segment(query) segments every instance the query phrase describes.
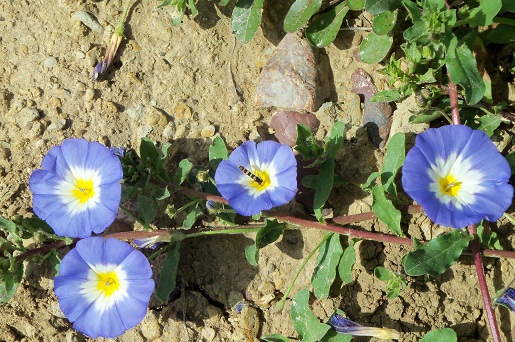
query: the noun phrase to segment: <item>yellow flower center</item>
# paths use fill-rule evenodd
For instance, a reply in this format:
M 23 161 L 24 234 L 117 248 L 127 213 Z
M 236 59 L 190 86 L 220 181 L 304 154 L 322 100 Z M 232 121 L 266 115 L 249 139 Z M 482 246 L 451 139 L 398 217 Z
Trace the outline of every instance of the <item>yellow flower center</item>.
M 107 297 L 111 296 L 114 292 L 120 288 L 120 284 L 117 273 L 113 271 L 109 272 L 97 273 L 97 278 L 98 276 L 96 287 L 97 291 L 101 292 Z
M 268 172 L 264 171 L 257 170 L 253 170 L 252 174 L 256 177 L 251 177 L 252 179 L 249 185 L 253 188 L 259 191 L 261 191 L 267 188 L 271 184 L 271 180 L 269 175 Z
M 95 195 L 94 186 L 92 179 L 85 180 L 83 179 L 76 179 L 75 187 L 72 191 L 72 195 L 78 200 L 80 204 L 83 204 Z
M 450 195 L 454 197 L 457 196 L 460 189 L 462 185 L 462 182 L 459 182 L 453 175 L 449 174 L 445 177 L 440 178 L 439 183 L 441 192 L 445 194 Z

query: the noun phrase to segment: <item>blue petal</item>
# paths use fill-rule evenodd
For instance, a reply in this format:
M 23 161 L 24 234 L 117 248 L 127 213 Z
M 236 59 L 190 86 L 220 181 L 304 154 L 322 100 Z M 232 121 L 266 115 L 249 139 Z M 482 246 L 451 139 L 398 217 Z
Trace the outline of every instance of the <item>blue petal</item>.
M 119 182 L 123 177 L 123 173 L 121 163 L 118 157 L 113 154 L 108 148 L 101 144 L 97 142 L 91 142 L 89 145 L 88 154 L 86 162 L 86 167 L 93 169 L 98 170 L 102 178 L 101 183 L 102 184 L 110 183 L 115 182 Z
M 71 138 L 63 141 L 61 145 L 61 153 L 63 158 L 69 167 L 70 166 L 84 168 L 91 168 L 86 162 L 88 155 L 88 147 L 90 143 L 84 139 L 77 139 Z
M 236 164 L 236 167 L 241 165 L 248 168 L 250 164 L 250 160 L 258 160 L 258 156 L 256 147 L 256 143 L 252 141 L 247 141 L 238 147 L 230 154 L 229 159 L 232 163 Z
M 59 266 L 59 276 L 72 277 L 81 278 L 79 279 L 87 280 L 87 276 L 90 270 L 90 265 L 86 262 L 82 256 L 78 251 L 76 247 L 69 252 L 65 256 Z M 79 244 L 82 240 L 78 242 Z
M 147 312 L 150 294 L 147 299 L 142 303 L 138 301 L 131 297 L 124 299 L 124 301 L 116 304 L 117 309 L 119 318 L 123 324 L 125 330 L 130 329 L 140 323 L 145 317 Z
M 279 186 L 290 189 L 296 191 L 297 187 L 297 169 L 296 165 L 286 169 L 284 169 L 280 172 L 275 175 L 277 178 L 277 182 Z
M 218 166 L 215 175 L 215 182 L 217 186 L 225 184 L 235 184 L 235 180 L 241 177 L 242 173 L 239 169 L 237 165 L 233 162 L 229 160 L 223 160 Z M 222 196 L 227 199 L 228 198 L 221 192 Z
M 122 266 L 127 273 L 127 279 L 133 280 L 140 279 L 148 279 L 152 277 L 152 270 L 149 262 L 147 258 L 140 252 L 134 249 L 130 245 L 126 244 L 133 249 L 121 262 L 119 266 Z
M 476 202 L 470 205 L 472 212 L 490 221 L 494 222 L 501 218 L 512 202 L 513 194 L 513 187 L 509 184 L 506 183 L 502 184 L 495 184 L 492 182 L 486 182 L 482 185 L 486 188 L 484 191 L 476 195 Z
M 94 304 L 86 300 L 78 291 L 84 283 L 83 279 L 76 278 L 72 276 L 68 277 L 64 276 L 58 276 L 54 278 L 54 291 L 59 303 L 59 307 L 66 317 L 72 322 L 76 320 Z
M 82 259 L 88 263 L 92 265 L 103 264 L 105 259 L 105 241 L 103 237 L 90 237 L 81 240 L 77 242 L 75 249 Z
M 358 327 L 362 327 L 362 325 L 358 324 L 343 316 L 336 314 L 335 314 L 329 319 L 328 324 L 332 326 L 337 332 L 342 333 L 348 333 L 354 328 Z
M 260 213 L 261 211 L 270 209 L 273 207 L 273 203 L 270 198 L 269 193 L 265 192 L 256 198 L 252 196 L 246 191 L 238 195 L 228 199 L 229 204 L 235 211 L 241 215 L 246 216 L 251 216 Z
M 109 338 L 117 337 L 126 331 L 117 309 L 115 305 L 101 314 L 96 310 L 94 306 L 90 306 L 73 324 L 73 328 L 92 338 L 102 337 Z
M 52 172 L 55 172 L 57 155 L 60 155 L 60 146 L 53 146 L 44 157 L 41 164 L 42 164 L 42 169 Z
M 272 207 L 276 207 L 287 203 L 293 199 L 296 193 L 296 191 L 286 187 L 282 186 L 278 187 L 273 190 L 267 191 L 267 193 L 269 197 L 272 204 Z
M 295 170 L 295 181 L 296 179 L 296 174 L 297 162 L 291 148 L 285 145 L 280 145 L 275 154 L 273 158 L 274 165 L 276 169 L 277 174 L 280 174 L 288 170 L 293 169 Z
M 103 264 L 110 264 L 119 265 L 125 262 L 126 258 L 133 254 L 139 255 L 146 259 L 141 252 L 136 250 L 129 244 L 125 242 L 112 238 L 108 238 L 104 244 L 104 257 Z M 133 272 L 137 274 L 146 271 L 141 269 L 133 268 L 127 268 L 125 263 L 123 268 L 129 273 Z
M 277 157 L 276 156 L 280 149 L 283 145 L 274 141 L 264 141 L 260 143 L 256 147 L 260 162 L 268 164 Z M 277 164 L 281 166 L 282 160 L 281 162 Z
M 129 294 L 132 299 L 137 302 L 145 306 L 145 309 L 148 305 L 148 303 L 153 292 L 155 287 L 155 283 L 151 278 L 141 279 L 133 279 L 138 275 L 134 274 L 131 274 L 130 277 L 134 278 L 128 281 L 129 285 Z

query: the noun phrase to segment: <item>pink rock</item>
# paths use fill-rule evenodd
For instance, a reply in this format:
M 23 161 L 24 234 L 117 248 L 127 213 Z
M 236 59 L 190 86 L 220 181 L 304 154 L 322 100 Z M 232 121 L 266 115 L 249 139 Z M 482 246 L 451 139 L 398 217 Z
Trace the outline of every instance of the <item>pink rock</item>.
M 288 111 L 283 111 L 279 112 L 276 112 L 272 117 L 270 121 L 270 125 L 275 131 L 275 135 L 279 142 L 292 147 L 296 145 L 297 135 L 297 124 L 303 124 L 310 128 L 311 132 L 315 133 L 318 129 L 320 122 L 315 115 L 310 113 L 306 114 L 302 114 L 298 112 Z
M 317 71 L 315 54 L 313 49 L 310 44 L 296 33 L 288 33 L 278 45 L 276 50 L 267 62 L 262 71 L 257 86 L 255 96 L 255 102 L 258 107 L 272 107 L 299 111 L 314 112 L 324 99 L 326 97 L 323 90 L 317 88 L 317 80 L 318 76 Z

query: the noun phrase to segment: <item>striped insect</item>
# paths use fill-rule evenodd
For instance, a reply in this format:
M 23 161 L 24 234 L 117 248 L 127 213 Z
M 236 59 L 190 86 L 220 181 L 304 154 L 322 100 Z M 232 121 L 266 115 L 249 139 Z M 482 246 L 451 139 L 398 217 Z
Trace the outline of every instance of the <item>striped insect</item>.
M 239 170 L 241 171 L 253 180 L 260 185 L 263 185 L 263 180 L 259 177 L 255 175 L 247 169 L 244 167 L 240 165 L 239 167 L 238 165 Z

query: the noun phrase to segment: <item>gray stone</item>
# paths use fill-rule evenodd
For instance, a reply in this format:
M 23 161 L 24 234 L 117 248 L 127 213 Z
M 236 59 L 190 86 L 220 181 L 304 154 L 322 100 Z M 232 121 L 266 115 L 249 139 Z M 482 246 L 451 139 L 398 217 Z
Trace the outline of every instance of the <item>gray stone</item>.
M 17 121 L 19 125 L 23 127 L 27 125 L 30 122 L 34 121 L 39 118 L 39 114 L 38 109 L 25 107 L 17 114 Z
M 139 105 L 135 107 L 127 108 L 126 112 L 129 117 L 130 118 L 135 120 L 140 118 L 143 114 L 144 110 L 144 106 L 141 104 L 139 104 Z
M 48 130 L 60 130 L 64 129 L 65 125 L 66 125 L 66 120 L 62 118 L 52 122 L 48 127 Z
M 44 60 L 44 66 L 49 69 L 52 69 L 55 65 L 57 63 L 57 59 L 54 57 L 49 57 Z

